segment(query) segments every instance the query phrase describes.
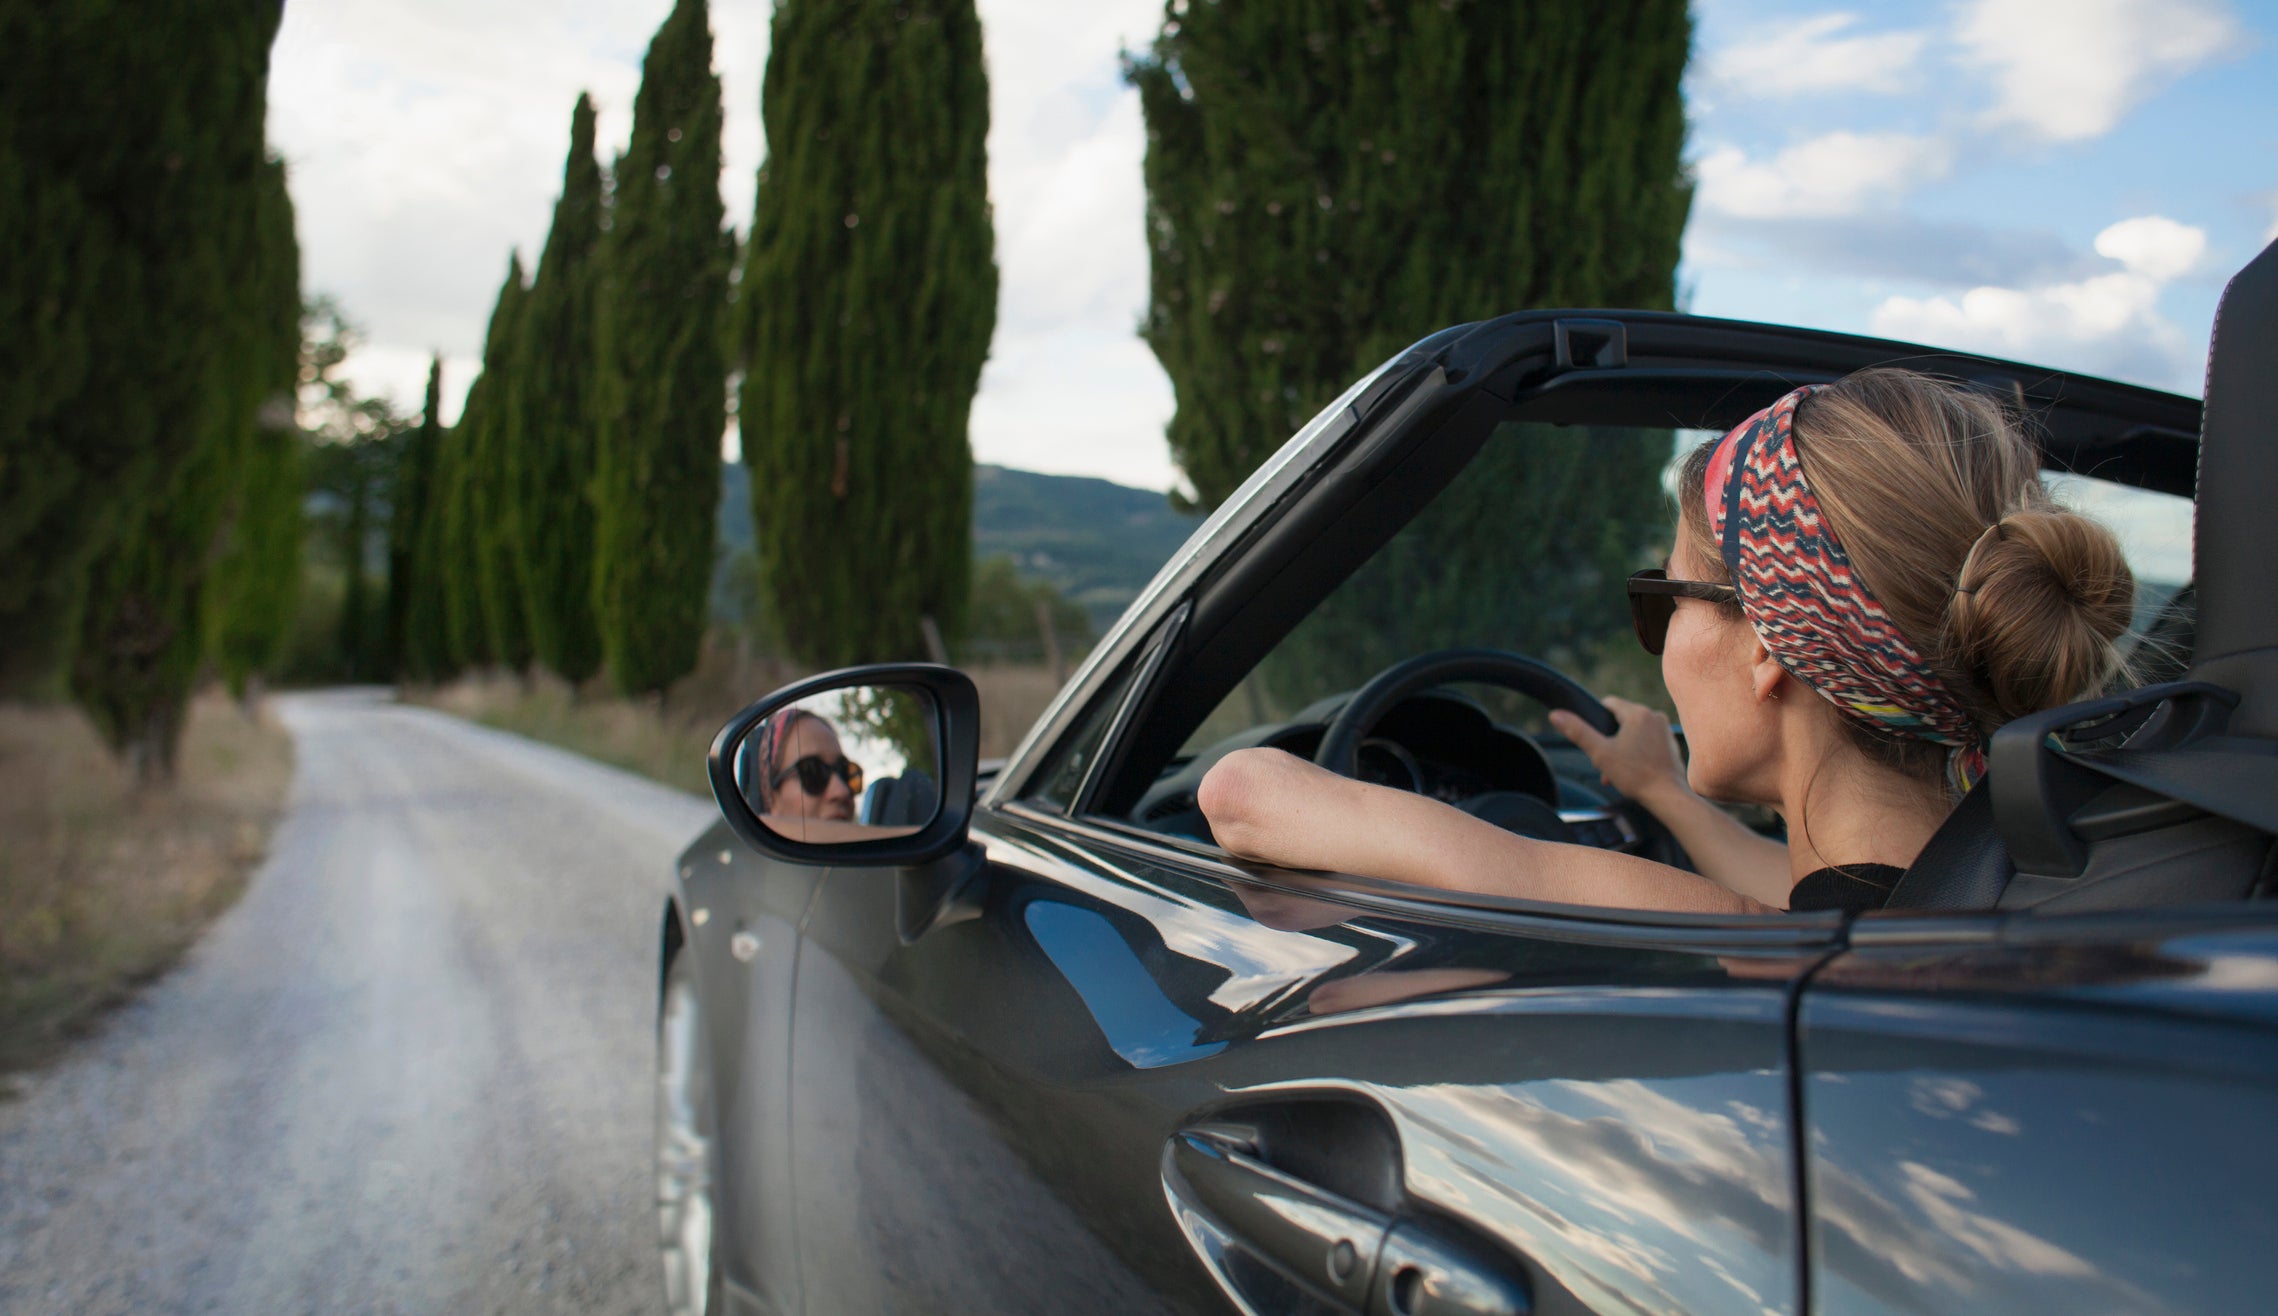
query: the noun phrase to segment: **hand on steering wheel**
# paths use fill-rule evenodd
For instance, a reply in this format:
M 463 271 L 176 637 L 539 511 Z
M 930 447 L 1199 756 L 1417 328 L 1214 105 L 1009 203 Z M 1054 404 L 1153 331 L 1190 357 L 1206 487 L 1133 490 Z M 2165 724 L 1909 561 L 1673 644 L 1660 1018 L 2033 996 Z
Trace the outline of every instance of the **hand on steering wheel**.
M 1607 786 L 1632 799 L 1645 803 L 1669 790 L 1686 786 L 1686 769 L 1668 718 L 1656 709 L 1617 697 L 1608 697 L 1602 702 L 1621 724 L 1614 735 L 1605 735 L 1571 712 L 1555 708 L 1549 715 L 1550 723 L 1589 758 Z

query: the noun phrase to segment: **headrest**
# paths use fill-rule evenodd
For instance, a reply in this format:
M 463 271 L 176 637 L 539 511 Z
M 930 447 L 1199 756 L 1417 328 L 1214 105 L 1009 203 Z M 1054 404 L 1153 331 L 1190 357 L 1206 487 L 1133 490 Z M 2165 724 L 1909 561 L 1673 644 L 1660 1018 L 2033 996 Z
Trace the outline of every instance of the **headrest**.
M 2199 614 L 2192 676 L 2237 692 L 2242 699 L 2230 725 L 2233 733 L 2278 737 L 2278 608 L 2270 607 L 2278 555 L 2278 522 L 2268 512 L 2278 492 L 2278 242 L 2274 242 L 2232 279 L 2219 304 L 2208 361 L 2197 486 L 2195 568 Z

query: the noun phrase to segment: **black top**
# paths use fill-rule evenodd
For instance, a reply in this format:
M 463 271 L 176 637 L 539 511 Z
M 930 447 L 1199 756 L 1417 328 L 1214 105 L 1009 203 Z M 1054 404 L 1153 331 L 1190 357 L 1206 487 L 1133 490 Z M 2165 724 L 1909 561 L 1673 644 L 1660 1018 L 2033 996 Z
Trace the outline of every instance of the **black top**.
M 1854 864 L 1821 868 L 1806 875 L 1791 889 L 1789 911 L 1794 912 L 1833 910 L 1857 913 L 1883 908 L 1904 870 L 1894 866 L 1879 864 Z

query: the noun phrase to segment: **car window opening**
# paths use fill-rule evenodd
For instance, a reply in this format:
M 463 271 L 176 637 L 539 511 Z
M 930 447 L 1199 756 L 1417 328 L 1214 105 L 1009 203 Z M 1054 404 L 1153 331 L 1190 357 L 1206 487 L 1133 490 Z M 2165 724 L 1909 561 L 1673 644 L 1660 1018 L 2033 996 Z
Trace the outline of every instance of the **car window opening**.
M 1237 672 L 1220 672 L 1215 699 L 1163 697 L 1130 740 L 1154 753 L 1133 752 L 1092 803 L 1105 821 L 1217 846 L 1201 797 L 1204 777 L 1231 753 L 1265 747 L 1312 760 L 1344 703 L 1373 676 L 1419 654 L 1468 648 L 1534 656 L 1594 692 L 1674 714 L 1658 661 L 1633 639 L 1621 583 L 1633 571 L 1672 559 L 1671 503 L 1682 458 L 1713 431 L 1655 426 L 1562 424 L 1533 420 L 1522 410 L 1502 418 L 1449 480 L 1390 513 L 1403 522 L 1339 578 L 1322 584 L 1314 604 L 1274 625 L 1274 635 L 1244 634 L 1240 617 L 1212 647 L 1256 652 Z M 1693 857 L 1647 810 L 1608 786 L 1577 742 L 1551 723 L 1542 704 L 1499 683 L 1457 682 L 1415 692 L 1393 704 L 1357 746 L 1357 779 L 1442 802 L 1520 836 L 1561 841 L 1695 869 Z M 2191 645 L 2191 500 L 2093 475 L 2050 469 L 2043 483 L 2059 501 L 2112 527 L 2139 582 L 2134 617 L 2118 644 L 2139 679 L 2169 680 L 2187 664 Z M 1736 831 L 1762 843 L 1753 860 L 1780 865 L 1787 837 L 1777 810 L 1751 803 L 1723 806 Z M 1887 865 L 1832 863 L 1821 888 L 1868 884 L 1884 895 L 1901 870 Z M 1789 879 L 1773 872 L 1756 889 L 1784 892 Z M 1850 909 L 1853 894 L 1818 894 Z M 1525 509 L 1557 509 L 1557 515 L 1519 515 Z

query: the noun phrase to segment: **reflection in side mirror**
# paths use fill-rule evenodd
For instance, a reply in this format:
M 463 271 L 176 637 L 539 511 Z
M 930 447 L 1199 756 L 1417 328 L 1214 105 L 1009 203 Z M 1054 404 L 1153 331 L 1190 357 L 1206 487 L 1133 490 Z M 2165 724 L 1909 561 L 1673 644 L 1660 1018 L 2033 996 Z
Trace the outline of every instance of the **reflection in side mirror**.
M 908 868 L 927 865 L 965 850 L 977 795 L 979 699 L 971 678 L 945 665 L 895 662 L 822 673 L 774 692 L 735 714 L 715 737 L 707 759 L 707 776 L 726 823 L 745 844 L 764 856 L 793 863 Z
M 751 725 L 733 748 L 734 780 L 758 822 L 783 839 L 810 845 L 829 845 L 907 837 L 924 829 L 939 815 L 943 757 L 940 710 L 930 691 L 916 685 L 880 684 L 834 688 L 787 704 Z

